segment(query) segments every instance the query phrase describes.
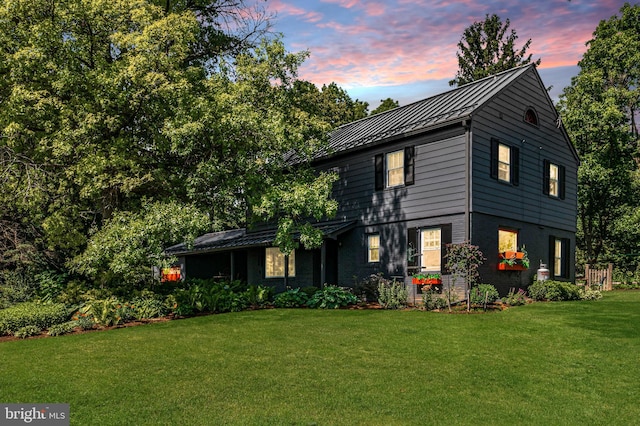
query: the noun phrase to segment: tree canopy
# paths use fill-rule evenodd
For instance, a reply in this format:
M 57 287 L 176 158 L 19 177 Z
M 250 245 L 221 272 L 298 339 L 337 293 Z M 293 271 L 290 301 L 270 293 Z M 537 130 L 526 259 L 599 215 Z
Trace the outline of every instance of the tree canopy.
M 640 206 L 638 170 L 639 151 L 638 116 L 640 101 L 640 5 L 625 4 L 620 11 L 620 15 L 600 22 L 587 44 L 588 48 L 579 64 L 580 72 L 562 94 L 559 107 L 564 124 L 583 161 L 579 169 L 578 226 L 578 248 L 584 262 L 614 261 L 623 267 L 637 264 L 637 256 L 640 251 Z
M 326 189 L 332 178 L 306 172 L 303 160 L 292 174 L 285 153 L 307 161 L 326 143 L 328 132 L 335 126 L 366 113 L 366 103 L 351 100 L 336 84 L 319 90 L 297 79 L 297 69 L 309 53 L 288 53 L 279 38 L 263 38 L 265 26 L 243 26 L 242 1 L 133 1 L 87 0 L 83 1 L 13 0 L 0 4 L 0 167 L 0 236 L 0 269 L 34 265 L 94 274 L 101 268 L 123 273 L 123 259 L 135 259 L 138 254 L 100 259 L 94 257 L 118 251 L 93 249 L 110 246 L 119 229 L 139 229 L 141 222 L 159 220 L 151 211 L 163 212 L 161 223 L 176 230 L 156 229 L 145 241 L 155 241 L 152 246 L 137 245 L 148 259 L 157 257 L 160 243 L 174 244 L 203 230 L 202 221 L 186 221 L 183 227 L 175 225 L 195 209 L 207 218 L 207 230 L 220 230 L 245 224 L 248 205 L 262 206 L 257 212 L 265 218 L 289 220 L 303 231 L 307 228 L 296 203 L 274 206 L 262 200 L 283 187 L 296 187 L 297 198 L 314 200 L 313 213 L 334 211 Z M 323 94 L 323 108 L 317 108 L 316 96 L 304 97 L 298 88 L 302 86 Z
M 512 29 L 508 32 L 510 25 L 509 18 L 503 23 L 500 17 L 495 14 L 487 14 L 483 22 L 475 22 L 464 30 L 462 37 L 457 46 L 459 50 L 456 54 L 458 62 L 458 70 L 454 79 L 449 81 L 449 86 L 460 86 L 474 81 L 518 66 L 527 64 L 532 62 L 532 54 L 526 55 L 531 43 L 531 38 L 519 49 L 515 46 L 518 38 L 516 31 Z M 534 63 L 538 66 L 542 60 L 538 59 Z

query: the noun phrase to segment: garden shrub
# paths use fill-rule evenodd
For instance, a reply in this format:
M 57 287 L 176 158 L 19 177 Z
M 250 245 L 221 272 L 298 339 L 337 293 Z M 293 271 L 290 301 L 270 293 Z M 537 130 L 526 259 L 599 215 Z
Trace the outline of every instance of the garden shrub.
M 96 324 L 105 327 L 117 325 L 127 320 L 129 316 L 133 317 L 133 312 L 129 312 L 130 308 L 124 307 L 122 303 L 114 296 L 103 299 L 92 299 L 86 302 L 84 306 L 80 310 L 80 312 L 91 316 Z
M 145 319 L 162 317 L 168 313 L 168 310 L 164 303 L 163 297 L 148 290 L 143 290 L 139 296 L 132 298 L 131 305 L 135 319 Z
M 291 288 L 275 296 L 274 301 L 274 306 L 277 308 L 296 308 L 305 306 L 309 299 L 309 296 L 303 291 L 299 288 Z
M 437 291 L 431 289 L 429 290 L 423 290 L 422 297 L 423 308 L 428 311 L 435 310 L 444 309 L 448 304 L 446 298 L 439 294 Z
M 406 307 L 408 304 L 408 291 L 404 282 L 385 280 L 379 280 L 378 287 L 378 303 L 385 309 L 398 309 Z
M 76 321 L 69 321 L 64 323 L 54 325 L 50 327 L 46 333 L 50 336 L 57 336 L 73 332 L 78 325 Z
M 34 296 L 36 284 L 32 281 L 30 274 L 21 272 L 2 270 L 0 273 L 0 309 L 7 308 L 16 304 L 28 301 Z
M 360 281 L 356 282 L 354 289 L 354 294 L 363 297 L 365 301 L 371 302 L 378 301 L 379 295 L 379 291 L 378 291 L 380 283 L 385 282 L 385 283 L 391 281 L 383 277 L 382 272 L 377 274 L 372 274 L 366 278 Z
M 548 300 L 549 301 L 558 301 L 581 300 L 581 289 L 576 285 L 571 283 L 549 280 L 544 281 L 535 281 L 528 289 L 529 296 L 536 301 Z
M 516 293 L 514 289 L 511 289 L 509 293 L 503 300 L 504 303 L 511 306 L 517 306 L 526 304 L 526 291 L 522 289 L 518 289 Z
M 497 290 L 494 285 L 488 284 L 479 284 L 479 285 L 472 287 L 469 294 L 471 304 L 476 305 L 482 305 L 486 302 L 487 303 L 493 303 L 499 299 L 499 294 Z
M 581 295 L 581 299 L 584 300 L 598 300 L 602 298 L 602 292 L 599 290 L 586 289 L 582 291 Z
M 307 304 L 310 308 L 331 309 L 335 309 L 357 303 L 358 299 L 350 290 L 336 286 L 328 285 L 317 292 L 308 300 Z
M 46 329 L 52 326 L 66 321 L 69 316 L 69 312 L 64 304 L 41 304 L 33 302 L 24 302 L 2 310 L 0 310 L 0 335 L 11 334 L 24 327 L 29 326 L 33 326 L 39 328 L 39 330 Z
M 42 329 L 36 326 L 32 325 L 28 325 L 18 329 L 18 330 L 13 333 L 16 337 L 24 339 L 25 338 L 38 335 L 41 334 Z
M 230 285 L 210 280 L 199 280 L 197 284 L 192 284 L 189 288 L 183 289 L 178 289 L 174 294 L 176 302 L 175 303 L 174 313 L 181 315 L 189 315 L 195 312 L 206 312 L 219 313 L 240 311 L 247 308 L 249 304 L 248 298 L 243 294 L 235 292 L 233 289 L 243 289 L 242 292 L 246 291 L 246 287 L 235 282 Z
M 94 328 L 95 324 L 95 322 L 92 317 L 88 316 L 80 316 L 75 320 L 76 326 L 80 327 L 83 330 L 89 330 Z
M 250 285 L 243 295 L 246 300 L 248 304 L 254 308 L 259 308 L 264 307 L 270 303 L 272 296 L 273 292 L 273 288 L 271 287 L 259 285 Z

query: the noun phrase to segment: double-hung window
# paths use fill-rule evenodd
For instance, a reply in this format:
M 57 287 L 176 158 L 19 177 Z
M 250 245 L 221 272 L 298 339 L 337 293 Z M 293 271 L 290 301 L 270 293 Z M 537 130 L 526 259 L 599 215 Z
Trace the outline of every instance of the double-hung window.
M 441 244 L 441 230 L 438 226 L 438 228 L 421 229 L 421 270 L 428 271 L 441 271 L 441 253 L 442 249 Z
M 563 166 L 553 163 L 548 160 L 544 160 L 543 165 L 543 193 L 552 197 L 563 199 L 565 198 L 565 169 Z
M 380 247 L 380 238 L 379 234 L 369 234 L 368 237 L 368 262 L 375 263 L 380 261 L 380 255 L 379 251 Z
M 491 177 L 501 182 L 510 184 L 515 186 L 519 184 L 519 148 L 502 142 L 496 139 L 491 139 Z
M 553 278 L 570 278 L 569 270 L 570 266 L 569 258 L 570 254 L 569 247 L 570 240 L 567 238 L 562 238 L 551 236 L 549 241 L 550 253 L 550 269 Z
M 388 152 L 383 154 L 379 154 L 375 156 L 375 190 L 381 190 L 401 186 L 406 186 L 414 184 L 414 171 L 415 165 L 414 156 L 415 150 L 412 145 L 403 149 Z
M 402 185 L 404 184 L 404 151 L 400 150 L 386 154 L 386 187 L 390 187 Z

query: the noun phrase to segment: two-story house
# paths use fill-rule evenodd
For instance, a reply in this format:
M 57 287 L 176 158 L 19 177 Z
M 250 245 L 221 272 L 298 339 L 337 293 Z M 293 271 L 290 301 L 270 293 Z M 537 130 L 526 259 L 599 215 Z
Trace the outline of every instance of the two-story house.
M 317 170 L 336 170 L 340 177 L 334 188 L 334 197 L 339 203 L 338 215 L 333 220 L 317 224 L 325 236 L 323 247 L 317 250 L 297 250 L 287 259 L 272 245 L 275 231 L 263 228 L 259 231 L 241 229 L 208 234 L 198 238 L 191 249 L 179 244 L 166 251 L 179 257 L 184 275 L 198 277 L 221 275 L 239 277 L 253 284 L 270 284 L 282 291 L 285 281 L 290 286 L 333 284 L 348 286 L 370 274 L 380 272 L 403 279 L 412 290 L 410 273 L 414 271 L 443 272 L 446 243 L 468 241 L 478 246 L 487 259 L 480 269 L 480 282 L 494 284 L 503 295 L 511 288 L 528 287 L 541 262 L 547 264 L 553 279 L 574 281 L 578 157 L 534 65 L 527 65 L 497 74 L 405 106 L 359 120 L 336 129 L 330 136 L 330 153 L 316 158 L 313 165 Z M 504 270 L 500 252 L 521 250 L 525 246 L 531 263 L 527 270 Z

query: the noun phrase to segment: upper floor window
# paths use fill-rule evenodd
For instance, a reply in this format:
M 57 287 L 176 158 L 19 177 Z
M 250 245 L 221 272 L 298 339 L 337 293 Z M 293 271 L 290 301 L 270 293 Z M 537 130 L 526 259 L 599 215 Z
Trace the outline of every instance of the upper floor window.
M 372 234 L 368 236 L 368 262 L 372 263 L 379 262 L 380 258 L 379 257 L 380 239 L 379 234 Z
M 511 155 L 510 148 L 507 146 L 502 144 L 498 144 L 498 179 L 506 182 L 510 182 L 511 168 L 510 163 L 511 159 Z
M 285 276 L 285 260 L 287 257 L 276 247 L 267 247 L 265 251 L 265 278 L 277 278 Z M 292 251 L 288 257 L 288 277 L 295 277 L 295 251 Z
M 519 185 L 519 148 L 502 143 L 496 139 L 491 139 L 491 176 L 501 182 L 508 183 L 515 185 Z
M 538 124 L 538 117 L 536 111 L 532 108 L 528 108 L 525 112 L 524 117 L 524 121 L 530 124 L 537 126 Z
M 379 154 L 375 156 L 375 186 L 376 190 L 404 185 L 412 185 L 414 182 L 414 146 L 406 147 L 402 150 L 393 151 L 385 154 Z
M 386 187 L 398 186 L 404 184 L 404 152 L 401 150 L 386 154 L 386 178 Z
M 553 163 L 547 160 L 544 160 L 543 165 L 543 193 L 547 195 L 561 199 L 565 199 L 565 169 L 564 167 Z

